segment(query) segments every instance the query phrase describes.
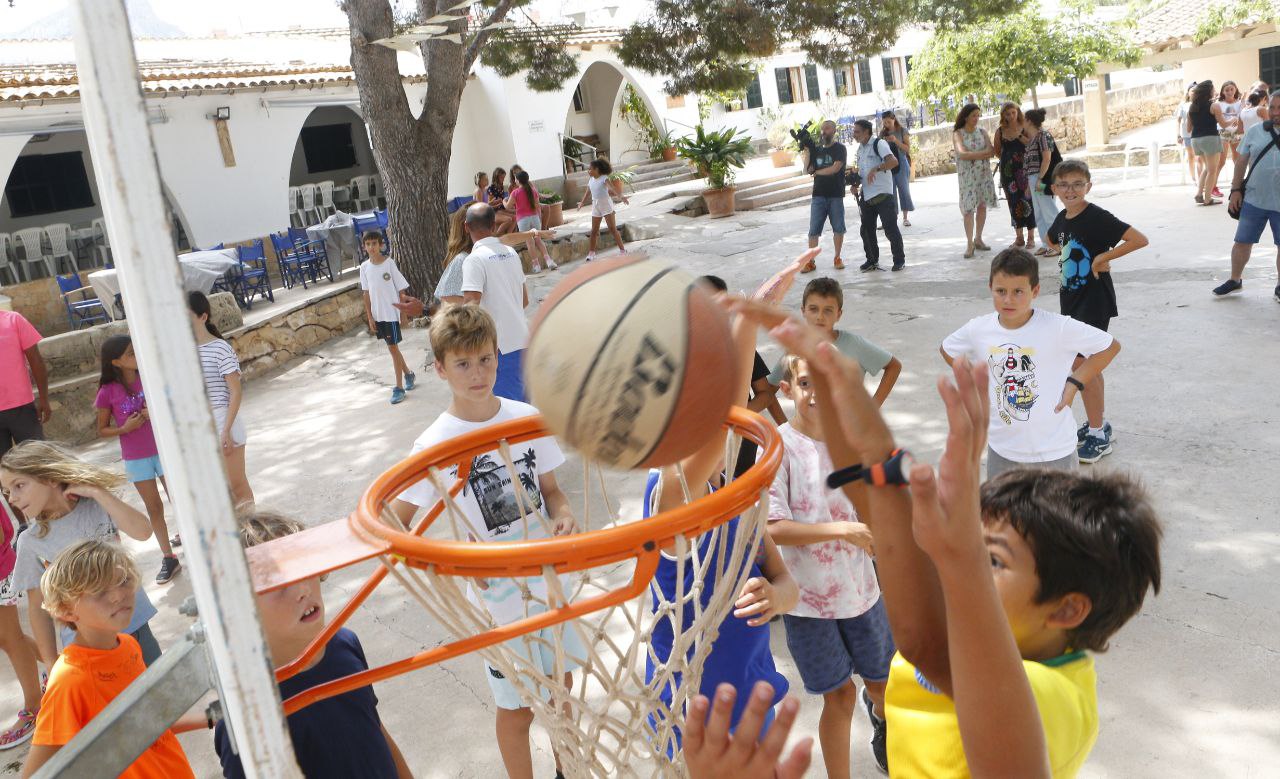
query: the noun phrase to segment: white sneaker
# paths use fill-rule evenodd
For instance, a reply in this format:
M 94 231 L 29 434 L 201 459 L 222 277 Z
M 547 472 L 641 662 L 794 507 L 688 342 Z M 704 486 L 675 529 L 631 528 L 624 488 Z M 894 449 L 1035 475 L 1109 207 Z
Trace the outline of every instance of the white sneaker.
M 557 270 L 559 266 L 552 259 L 549 255 L 544 257 L 544 263 L 545 267 L 548 271 L 552 271 Z
M 541 264 L 535 261 L 532 265 L 532 271 L 531 269 L 532 274 L 539 274 L 543 271 Z
M 593 252 L 589 252 L 585 258 L 585 262 L 590 262 L 594 260 L 595 258 L 595 253 Z

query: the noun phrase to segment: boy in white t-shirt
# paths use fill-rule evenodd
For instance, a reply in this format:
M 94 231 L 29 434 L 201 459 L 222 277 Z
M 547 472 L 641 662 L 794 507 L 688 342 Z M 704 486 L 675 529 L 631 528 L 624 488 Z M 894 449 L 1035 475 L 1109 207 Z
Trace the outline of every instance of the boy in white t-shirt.
M 850 776 L 850 727 L 859 697 L 852 675 L 863 677 L 863 702 L 872 725 L 871 751 L 880 770 L 887 771 L 884 694 L 895 649 L 874 568 L 871 531 L 859 519 L 853 505 L 841 490 L 828 490 L 824 480 L 835 469 L 826 446 L 809 368 L 804 360 L 792 354 L 784 358 L 784 377 L 780 386 L 796 406 L 792 419 L 779 428 L 784 446 L 783 459 L 769 492 L 769 532 L 800 590 L 799 602 L 783 617 L 788 646 L 808 693 L 824 697 L 818 732 L 827 776 Z
M 362 241 L 368 257 L 359 267 L 360 286 L 362 290 L 369 332 L 386 343 L 392 357 L 396 381 L 391 397 L 391 404 L 398 404 L 405 399 L 405 389 L 414 389 L 416 376 L 408 367 L 398 345 L 401 341 L 401 313 L 395 306 L 410 299 L 404 292 L 409 286 L 392 257 L 383 255 L 384 237 L 380 231 L 365 232 Z
M 573 532 L 575 524 L 570 505 L 552 472 L 566 460 L 553 437 L 549 436 L 511 446 L 510 457 L 517 473 L 511 474 L 498 448 L 473 458 L 466 485 L 456 498 L 469 536 L 478 542 L 535 540 Z M 498 369 L 497 334 L 493 319 L 483 308 L 473 305 L 448 306 L 434 317 L 429 332 L 436 373 L 448 383 L 452 396 L 450 406 L 414 441 L 414 453 L 472 431 L 501 422 L 538 414 L 529 404 L 496 396 L 493 391 Z M 497 705 L 496 727 L 498 744 L 507 773 L 515 779 L 533 777 L 529 739 L 532 711 L 509 680 L 485 663 L 486 676 Z M 506 624 L 545 611 L 546 583 L 541 576 L 519 579 L 490 578 L 472 591 L 474 601 L 491 615 L 495 624 Z M 503 649 L 527 657 L 536 650 L 544 673 L 554 670 L 553 629 L 544 630 L 507 642 Z M 410 525 L 418 507 L 430 509 L 440 498 L 429 480 L 424 479 L 406 489 L 393 505 L 401 520 Z M 572 686 L 572 672 L 587 656 L 574 630 L 565 629 L 562 640 L 566 661 L 565 686 Z M 441 469 L 446 490 L 457 476 L 461 462 Z M 521 504 L 531 513 L 523 520 Z M 517 498 L 516 489 L 523 490 L 523 498 Z M 526 588 L 535 600 L 525 598 Z
M 987 479 L 1023 465 L 1069 470 L 1078 470 L 1077 439 L 1071 405 L 1083 386 L 1098 376 L 1120 350 L 1119 342 L 1102 330 L 1066 316 L 1031 307 L 1040 290 L 1037 259 L 1022 249 L 1011 248 L 998 253 L 992 262 L 989 283 L 996 312 L 972 319 L 944 340 L 940 352 L 949 365 L 960 356 L 988 365 L 991 376 L 991 408 L 988 438 Z M 1077 355 L 1086 358 L 1073 371 Z
M 494 392 L 496 396 L 523 402 L 526 398 L 523 383 L 522 359 L 527 344 L 529 331 L 524 309 L 528 306 L 529 298 L 522 262 L 514 249 L 503 244 L 494 232 L 496 215 L 494 209 L 486 203 L 475 203 L 467 209 L 464 224 L 474 243 L 472 251 L 464 261 L 461 291 L 466 302 L 480 304 L 491 316 L 496 326 L 498 370 Z

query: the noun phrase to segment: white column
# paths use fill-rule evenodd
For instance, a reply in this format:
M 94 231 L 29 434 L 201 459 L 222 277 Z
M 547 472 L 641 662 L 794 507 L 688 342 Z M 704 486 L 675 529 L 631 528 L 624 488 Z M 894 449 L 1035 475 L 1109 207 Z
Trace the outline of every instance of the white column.
M 109 236 L 117 267 L 135 351 L 141 364 L 152 368 L 148 404 L 184 544 L 188 571 L 205 628 L 227 718 L 234 732 L 247 777 L 301 777 L 289 739 L 266 645 L 257 617 L 251 578 L 238 535 L 218 441 L 214 432 L 161 189 L 158 167 L 147 119 L 124 0 L 76 0 L 75 48 L 85 124 Z

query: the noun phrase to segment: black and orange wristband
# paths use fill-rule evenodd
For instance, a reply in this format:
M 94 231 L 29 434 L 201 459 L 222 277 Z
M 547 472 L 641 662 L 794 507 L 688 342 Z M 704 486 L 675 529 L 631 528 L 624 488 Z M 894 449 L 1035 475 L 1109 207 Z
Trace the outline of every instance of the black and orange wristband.
M 873 486 L 906 486 L 909 482 L 909 470 L 915 459 L 906 449 L 898 448 L 893 451 L 887 460 L 864 468 L 860 463 L 836 470 L 829 474 L 826 481 L 828 488 L 837 489 L 855 481 L 861 480 Z

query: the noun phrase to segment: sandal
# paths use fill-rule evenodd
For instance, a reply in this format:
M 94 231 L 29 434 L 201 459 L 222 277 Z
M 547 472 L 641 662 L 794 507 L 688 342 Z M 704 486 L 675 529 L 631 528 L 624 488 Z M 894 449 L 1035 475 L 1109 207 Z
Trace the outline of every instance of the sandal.
M 904 217 L 902 225 L 905 227 L 910 227 L 911 223 L 908 219 Z
M 975 245 L 971 243 L 968 246 L 966 251 L 963 256 L 966 260 L 974 257 L 975 249 Z
M 816 263 L 811 260 L 800 270 L 800 273 L 810 273 L 816 271 Z
M 6 750 L 14 748 L 29 741 L 33 736 L 36 723 L 36 713 L 26 709 L 18 711 L 18 721 L 14 726 L 0 735 L 0 750 Z
M 990 251 L 991 247 L 979 239 L 974 241 L 974 247 L 979 250 L 984 251 Z
M 1202 204 L 1205 206 L 1211 206 L 1221 204 L 1222 201 L 1214 199 L 1212 197 L 1208 199 Z
M 1026 244 L 1024 238 L 1020 236 L 1018 236 L 1015 241 L 1012 245 L 1016 247 L 1024 247 Z
M 845 269 L 845 265 L 841 257 L 837 256 L 834 261 L 834 268 L 837 270 L 841 270 Z

